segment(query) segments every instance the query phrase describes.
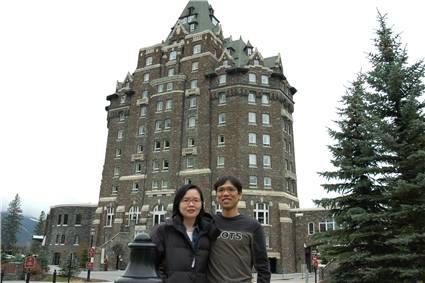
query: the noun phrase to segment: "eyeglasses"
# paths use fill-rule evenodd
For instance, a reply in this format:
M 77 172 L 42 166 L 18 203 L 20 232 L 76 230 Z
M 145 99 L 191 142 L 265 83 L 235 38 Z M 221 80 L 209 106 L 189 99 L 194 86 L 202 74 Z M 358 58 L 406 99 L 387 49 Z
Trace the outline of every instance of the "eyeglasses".
M 220 194 L 221 194 L 225 192 L 232 193 L 236 193 L 238 190 L 234 187 L 218 187 L 217 189 L 217 193 Z
M 186 205 L 190 204 L 191 203 L 196 204 L 194 205 L 201 203 L 201 200 L 199 199 L 189 199 L 184 198 L 181 202 Z

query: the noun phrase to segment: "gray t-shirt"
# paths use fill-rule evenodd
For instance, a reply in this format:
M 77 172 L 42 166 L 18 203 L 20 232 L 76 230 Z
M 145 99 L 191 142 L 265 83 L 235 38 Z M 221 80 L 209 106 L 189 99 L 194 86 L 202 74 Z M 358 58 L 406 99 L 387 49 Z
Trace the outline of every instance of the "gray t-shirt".
M 266 283 L 270 282 L 270 276 L 269 264 L 266 251 L 264 234 L 261 226 L 256 220 L 244 215 L 240 215 L 229 218 L 224 217 L 220 214 L 213 216 L 216 226 L 221 230 L 220 235 L 214 243 L 210 251 L 207 278 L 210 283 L 239 283 L 252 282 L 252 266 L 257 270 L 257 283 Z

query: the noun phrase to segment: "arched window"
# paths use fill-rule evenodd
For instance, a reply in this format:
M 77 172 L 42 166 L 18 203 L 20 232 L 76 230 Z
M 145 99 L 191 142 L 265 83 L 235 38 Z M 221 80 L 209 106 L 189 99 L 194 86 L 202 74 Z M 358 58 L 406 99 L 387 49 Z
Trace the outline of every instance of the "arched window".
M 166 221 L 165 220 L 166 211 L 164 210 L 164 206 L 161 204 L 157 204 L 159 205 L 155 206 L 152 212 L 153 218 L 153 225 L 155 225 L 159 224 Z
M 254 216 L 260 223 L 261 224 L 269 224 L 269 207 L 267 203 L 256 203 L 256 205 L 254 211 Z
M 139 216 L 139 207 L 135 206 L 131 206 L 128 213 L 128 224 L 130 225 L 134 224 L 138 224 Z

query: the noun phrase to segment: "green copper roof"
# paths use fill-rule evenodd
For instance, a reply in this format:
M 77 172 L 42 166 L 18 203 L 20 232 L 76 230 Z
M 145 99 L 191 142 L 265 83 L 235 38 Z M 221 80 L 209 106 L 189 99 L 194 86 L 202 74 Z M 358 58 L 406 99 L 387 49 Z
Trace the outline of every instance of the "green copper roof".
M 190 0 L 184 9 L 179 18 L 179 19 L 187 31 L 191 33 L 196 33 L 201 32 L 205 30 L 210 30 L 215 32 L 219 30 L 219 24 L 218 26 L 219 21 L 214 17 L 214 11 L 208 1 L 204 0 Z M 189 23 L 194 23 L 196 27 L 194 31 L 190 31 Z

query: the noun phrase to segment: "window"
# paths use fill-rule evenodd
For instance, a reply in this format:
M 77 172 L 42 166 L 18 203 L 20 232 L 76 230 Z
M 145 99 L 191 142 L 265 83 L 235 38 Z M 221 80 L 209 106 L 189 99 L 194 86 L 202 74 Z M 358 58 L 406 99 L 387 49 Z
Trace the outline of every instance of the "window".
M 248 56 L 252 55 L 253 51 L 252 48 L 247 48 L 247 54 Z
M 249 73 L 249 83 L 256 83 L 256 74 L 252 73 Z
M 194 138 L 188 138 L 188 145 L 187 143 L 188 147 L 194 147 L 195 146 L 195 142 Z
M 157 131 L 161 131 L 162 127 L 162 121 L 155 121 L 155 129 L 156 133 Z
M 251 104 L 255 104 L 256 102 L 256 97 L 255 93 L 249 92 L 248 95 L 248 103 Z
M 249 112 L 248 115 L 248 123 L 252 124 L 256 124 L 256 113 L 254 112 Z
M 123 111 L 120 111 L 119 114 L 119 121 L 124 121 L 125 119 L 125 115 Z
M 313 235 L 315 233 L 314 228 L 314 224 L 315 223 L 312 222 L 308 223 L 308 235 Z
M 290 153 L 291 155 L 292 151 L 292 143 L 290 142 L 288 142 L 288 153 Z
M 272 184 L 272 182 L 271 177 L 264 177 L 264 187 L 267 188 L 271 188 Z
M 249 167 L 254 168 L 258 167 L 257 166 L 257 161 L 256 154 L 249 154 Z
M 263 113 L 262 116 L 262 124 L 265 125 L 270 125 L 270 115 L 265 113 Z
M 192 182 L 191 178 L 185 178 L 184 180 L 184 184 L 187 185 L 188 184 L 192 184 Z
M 195 61 L 197 62 L 192 62 L 192 72 L 196 72 L 199 68 L 199 62 Z
M 268 204 L 264 203 L 256 203 L 256 205 L 254 211 L 254 216 L 260 224 L 269 224 L 269 209 Z
M 258 59 L 254 59 L 253 63 L 254 61 L 254 66 L 258 66 L 259 64 L 259 60 Z
M 144 146 L 142 144 L 138 144 L 137 147 L 137 153 L 142 153 L 144 150 Z
M 145 117 L 147 112 L 147 107 L 143 105 L 140 107 L 140 117 Z
M 158 93 L 162 93 L 164 90 L 164 86 L 165 85 L 161 84 L 157 86 Z
M 189 108 L 196 108 L 197 104 L 197 98 L 195 97 L 190 97 L 189 100 Z
M 164 129 L 169 130 L 171 127 L 171 119 L 165 119 L 164 122 Z
M 172 82 L 168 82 L 167 85 L 167 91 L 172 91 L 173 89 L 173 83 Z
M 271 168 L 271 156 L 269 155 L 263 155 L 263 167 L 266 168 Z
M 58 233 L 56 236 L 55 243 L 56 245 L 60 243 L 60 240 L 59 242 L 60 238 L 60 236 Z
M 217 156 L 217 167 L 221 168 L 224 167 L 224 162 L 225 160 L 224 156 Z
M 153 171 L 159 171 L 160 167 L 160 165 L 159 160 L 153 160 Z
M 170 147 L 170 141 L 168 140 L 164 140 L 163 142 L 164 150 L 171 148 Z
M 188 128 L 193 129 L 191 128 L 195 128 L 196 124 L 196 118 L 194 117 L 189 117 L 188 124 Z
M 219 95 L 219 101 L 218 99 L 219 104 L 225 104 L 226 102 L 226 94 L 222 93 L 220 94 Z
M 161 188 L 165 189 L 169 187 L 169 182 L 166 180 L 162 180 L 161 183 Z
M 121 155 L 121 148 L 117 148 L 115 153 L 115 157 L 120 157 Z
M 74 240 L 73 244 L 75 245 L 79 245 L 79 236 L 77 235 L 74 236 Z
M 105 226 L 108 227 L 112 227 L 113 220 L 114 216 L 114 206 L 113 208 L 111 204 L 107 207 L 106 216 L 106 221 Z
M 139 136 L 144 136 L 145 134 L 145 126 L 143 125 L 141 126 L 139 126 L 138 133 Z
M 121 97 L 120 95 L 120 104 L 121 104 L 125 103 L 126 99 L 126 95 L 122 95 Z
M 68 214 L 64 214 L 63 221 L 63 225 L 67 225 L 68 223 Z
M 142 163 L 139 162 L 135 164 L 135 173 L 141 173 L 142 171 Z
M 228 60 L 223 60 L 223 66 L 226 67 L 228 66 Z
M 60 244 L 63 245 L 65 244 L 65 235 L 63 234 L 62 233 L 61 238 Z
M 144 82 L 148 82 L 149 80 L 149 73 L 145 73 L 143 76 L 143 80 Z
M 168 160 L 163 160 L 162 169 L 164 171 L 168 171 L 169 167 L 169 163 Z
M 119 176 L 120 172 L 119 167 L 114 167 L 113 174 L 115 176 Z
M 168 76 L 173 76 L 175 73 L 175 69 L 174 68 L 170 68 L 169 70 L 168 68 Z
M 158 101 L 156 104 L 156 112 L 162 112 L 163 110 L 163 101 Z
M 152 183 L 152 189 L 158 189 L 159 185 L 157 184 L 159 184 L 157 180 L 153 180 Z
M 263 134 L 263 146 L 270 146 L 270 135 L 268 134 Z
M 160 205 L 155 206 L 152 212 L 153 218 L 153 225 L 156 225 L 165 222 L 165 218 L 166 212 L 164 209 L 164 207 L 162 204 L 158 204 Z
M 225 84 L 226 82 L 226 75 L 224 74 L 222 75 L 220 75 L 219 78 L 219 84 L 222 85 L 220 84 Z
M 201 53 L 201 45 L 199 44 L 195 45 L 193 47 L 193 54 L 197 54 Z
M 186 168 L 193 168 L 194 166 L 194 161 L 192 156 L 187 156 L 186 159 Z
M 264 105 L 269 105 L 270 101 L 269 100 L 269 95 L 265 94 L 263 94 L 261 99 L 261 103 Z
M 62 223 L 62 215 L 58 215 L 58 218 L 57 225 L 61 225 Z
M 257 187 L 257 176 L 249 176 L 249 186 L 253 187 Z
M 227 114 L 223 113 L 220 113 L 218 117 L 218 124 L 220 125 L 225 124 L 226 120 L 225 122 L 225 115 Z
M 120 188 L 116 185 L 113 185 L 112 188 L 112 193 L 114 194 L 118 193 L 119 189 Z
M 267 75 L 261 75 L 261 83 L 264 85 L 269 85 L 269 80 Z
M 148 66 L 152 65 L 153 62 L 153 58 L 151 57 L 147 57 L 146 60 L 146 66 Z
M 251 145 L 255 145 L 256 143 L 256 133 L 248 133 L 248 138 L 250 146 Z
M 117 134 L 117 138 L 118 140 L 122 140 L 124 135 L 124 131 L 122 130 L 118 130 Z
M 75 219 L 75 225 L 81 225 L 81 222 L 82 218 L 81 214 L 76 214 Z
M 134 224 L 138 224 L 139 216 L 139 207 L 135 206 L 131 206 L 128 212 L 128 225 Z
M 218 145 L 220 146 L 224 146 L 225 143 L 225 139 L 224 135 L 219 135 L 218 138 Z
M 139 189 L 140 187 L 138 182 L 134 182 L 132 187 L 132 191 L 135 192 L 139 191 Z
M 326 219 L 326 220 L 319 222 L 319 231 L 322 232 L 333 230 L 335 229 L 335 223 L 333 219 Z
M 142 93 L 142 98 L 148 98 L 149 96 L 149 92 L 146 90 L 145 89 Z
M 176 60 L 177 51 L 174 51 L 170 52 L 169 57 L 170 62 L 172 60 Z
M 172 110 L 172 100 L 170 99 L 168 100 L 166 100 L 165 109 L 167 111 Z
M 193 80 L 191 80 L 190 84 L 190 88 L 193 89 L 197 88 L 197 80 L 195 79 Z

